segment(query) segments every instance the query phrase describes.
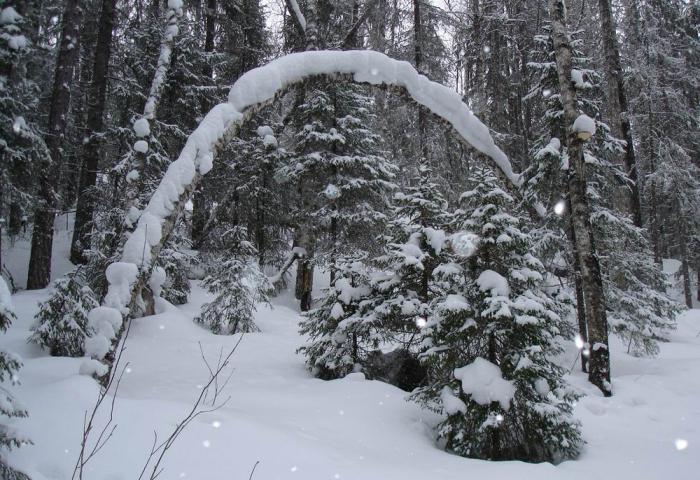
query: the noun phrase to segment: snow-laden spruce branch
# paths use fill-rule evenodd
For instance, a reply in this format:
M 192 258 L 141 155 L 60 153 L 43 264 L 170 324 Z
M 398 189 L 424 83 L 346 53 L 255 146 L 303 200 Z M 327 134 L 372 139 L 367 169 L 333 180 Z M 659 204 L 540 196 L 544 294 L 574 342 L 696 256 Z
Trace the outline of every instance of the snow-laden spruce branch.
M 246 73 L 232 86 L 227 101 L 216 106 L 208 113 L 189 137 L 177 160 L 170 165 L 156 190 L 139 218 L 137 226 L 126 241 L 121 260 L 112 264 L 107 269 L 108 291 L 103 306 L 119 311 L 125 317 L 138 305 L 141 290 L 147 282 L 150 269 L 190 196 L 203 176 L 211 170 L 215 151 L 236 134 L 242 124 L 293 86 L 317 76 L 343 77 L 358 83 L 380 86 L 411 99 L 451 126 L 463 143 L 479 151 L 491 161 L 516 190 L 521 186 L 521 177 L 514 172 L 506 155 L 497 147 L 486 126 L 471 112 L 458 93 L 419 74 L 410 63 L 392 59 L 379 52 L 362 50 L 358 51 L 309 51 L 287 55 Z M 101 361 L 107 354 L 106 346 L 118 342 L 120 333 L 102 338 L 101 330 L 97 329 L 97 334 L 86 341 L 86 352 Z M 105 327 L 107 334 L 113 331 Z

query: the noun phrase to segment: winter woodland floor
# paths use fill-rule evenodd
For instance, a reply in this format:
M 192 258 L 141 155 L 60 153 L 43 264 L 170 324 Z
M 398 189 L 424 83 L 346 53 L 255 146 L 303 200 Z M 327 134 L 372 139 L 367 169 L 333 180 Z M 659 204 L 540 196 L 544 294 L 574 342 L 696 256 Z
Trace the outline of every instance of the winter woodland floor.
M 437 418 L 405 400 L 406 393 L 382 382 L 368 381 L 357 374 L 330 383 L 310 377 L 295 350 L 303 342 L 297 333 L 299 314 L 289 295 L 276 298 L 272 309 L 262 306 L 256 317 L 262 333 L 246 334 L 232 360 L 235 370 L 223 395 L 231 398 L 223 408 L 199 417 L 185 430 L 166 458 L 161 479 L 247 480 L 256 461 L 255 480 L 298 479 L 310 480 L 515 479 L 589 479 L 593 477 L 623 479 L 697 479 L 700 471 L 700 309 L 689 310 L 678 319 L 678 328 L 657 358 L 641 359 L 626 355 L 624 346 L 613 341 L 614 398 L 603 398 L 575 368 L 570 381 L 586 393 L 574 411 L 582 423 L 587 444 L 580 459 L 558 465 L 476 461 L 444 453 L 434 444 L 431 428 Z M 126 354 L 129 365 L 116 399 L 114 436 L 91 464 L 87 479 L 136 480 L 151 447 L 154 429 L 163 439 L 189 409 L 209 375 L 201 358 L 199 343 L 214 364 L 221 348 L 230 349 L 238 337 L 214 335 L 192 322 L 208 295 L 195 284 L 188 304 L 181 307 L 163 305 L 162 313 L 133 321 Z M 20 354 L 24 360 L 16 395 L 30 411 L 30 418 L 14 422 L 35 444 L 11 452 L 10 462 L 37 480 L 70 478 L 81 438 L 84 412 L 92 409 L 98 390 L 94 380 L 78 374 L 81 359 L 51 357 L 26 341 L 38 302 L 48 296 L 46 290 L 17 293 L 12 299 L 19 319 L 1 339 L 2 346 Z M 576 349 L 573 341 L 562 363 L 575 364 Z M 21 264 L 22 244 L 17 244 L 10 264 Z M 58 264 L 66 267 L 65 252 L 57 246 Z

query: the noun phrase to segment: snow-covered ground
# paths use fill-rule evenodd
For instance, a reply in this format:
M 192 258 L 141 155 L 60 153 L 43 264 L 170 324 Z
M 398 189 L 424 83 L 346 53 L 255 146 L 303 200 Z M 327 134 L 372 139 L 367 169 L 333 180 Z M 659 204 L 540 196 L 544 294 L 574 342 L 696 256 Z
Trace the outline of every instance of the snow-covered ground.
M 494 479 L 589 479 L 593 477 L 623 479 L 695 479 L 700 477 L 700 309 L 684 312 L 669 343 L 662 344 L 658 358 L 639 359 L 626 355 L 624 346 L 613 340 L 613 398 L 603 398 L 575 368 L 570 381 L 586 393 L 574 410 L 582 423 L 587 444 L 580 459 L 557 465 L 478 461 L 447 454 L 435 445 L 431 428 L 438 418 L 405 400 L 406 393 L 382 382 L 364 380 L 360 374 L 329 382 L 312 378 L 304 369 L 303 359 L 294 352 L 302 342 L 296 331 L 300 316 L 290 296 L 275 298 L 273 309 L 261 305 L 256 319 L 263 332 L 245 335 L 233 358 L 234 372 L 222 396 L 231 398 L 221 409 L 198 417 L 182 434 L 162 463 L 165 469 L 160 479 L 247 480 L 256 461 L 255 480 L 300 479 L 388 480 L 489 478 Z M 86 480 L 136 480 L 143 466 L 156 431 L 161 439 L 169 435 L 177 422 L 184 417 L 208 379 L 199 344 L 211 362 L 233 346 L 239 336 L 215 336 L 192 321 L 209 295 L 195 284 L 189 304 L 178 308 L 166 305 L 162 313 L 133 321 L 126 352 L 130 372 L 125 373 L 115 404 L 116 431 L 110 441 L 88 466 Z M 19 353 L 25 360 L 16 394 L 31 416 L 13 423 L 35 443 L 10 452 L 9 461 L 36 480 L 70 478 L 77 457 L 85 411 L 91 410 L 99 389 L 93 379 L 78 374 L 81 359 L 51 357 L 26 341 L 38 302 L 49 294 L 44 290 L 18 293 L 12 297 L 19 320 L 0 339 L 0 346 Z M 565 361 L 573 366 L 577 350 L 572 342 Z

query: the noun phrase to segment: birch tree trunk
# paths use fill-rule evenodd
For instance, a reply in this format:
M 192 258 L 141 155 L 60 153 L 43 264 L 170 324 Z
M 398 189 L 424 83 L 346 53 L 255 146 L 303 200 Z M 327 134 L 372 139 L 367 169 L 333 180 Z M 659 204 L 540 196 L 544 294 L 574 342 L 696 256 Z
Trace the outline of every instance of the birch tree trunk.
M 297 260 L 297 273 L 295 285 L 295 296 L 300 302 L 300 311 L 307 311 L 311 308 L 312 298 L 314 267 L 315 242 L 313 229 L 307 221 L 303 221 L 296 227 L 295 238 L 295 246 L 303 248 L 306 253 Z M 307 12 L 305 20 L 306 24 L 304 31 L 305 35 L 306 51 L 313 51 L 318 49 L 317 26 L 317 9 L 316 0 L 310 0 L 307 4 Z M 301 193 L 302 202 L 304 201 L 305 195 L 303 191 L 303 179 L 298 187 Z M 307 94 L 303 91 L 299 91 L 302 98 Z
M 549 0 L 549 9 L 561 97 L 564 110 L 564 120 L 567 134 L 566 141 L 570 162 L 568 183 L 571 208 L 571 218 L 575 243 L 575 249 L 580 263 L 582 287 L 586 308 L 588 339 L 590 345 L 589 352 L 589 381 L 600 389 L 605 396 L 611 396 L 609 349 L 608 344 L 608 330 L 601 272 L 593 240 L 590 219 L 590 209 L 587 197 L 587 184 L 583 148 L 584 139 L 570 129 L 579 114 L 576 105 L 576 93 L 571 79 L 572 61 L 572 50 L 569 40 L 564 0 Z
M 27 289 L 36 289 L 45 288 L 50 282 L 54 220 L 57 206 L 57 191 L 60 184 L 60 178 L 63 156 L 64 135 L 67 127 L 70 104 L 70 90 L 79 56 L 80 27 L 83 11 L 80 0 L 67 0 L 63 13 L 61 35 L 54 73 L 54 78 L 50 101 L 47 131 L 45 140 L 51 159 L 51 164 L 38 170 L 40 187 L 39 196 L 41 202 L 35 211 L 27 283 Z
M 598 0 L 599 13 L 601 22 L 602 45 L 605 58 L 605 73 L 608 90 L 609 109 L 613 131 L 627 142 L 624 159 L 626 171 L 633 183 L 630 188 L 630 209 L 634 225 L 642 227 L 642 218 L 640 193 L 638 183 L 638 175 L 633 137 L 629 117 L 627 96 L 625 89 L 617 38 L 610 0 Z
M 83 146 L 80 178 L 74 230 L 71 244 L 70 259 L 73 263 L 85 263 L 84 250 L 90 247 L 91 227 L 95 205 L 94 195 L 89 191 L 95 186 L 99 157 L 99 141 L 94 135 L 102 130 L 107 86 L 107 74 L 111 52 L 112 36 L 114 25 L 116 0 L 102 0 L 99 27 L 93 63 L 93 74 L 88 93 L 87 127 L 86 136 L 89 142 Z

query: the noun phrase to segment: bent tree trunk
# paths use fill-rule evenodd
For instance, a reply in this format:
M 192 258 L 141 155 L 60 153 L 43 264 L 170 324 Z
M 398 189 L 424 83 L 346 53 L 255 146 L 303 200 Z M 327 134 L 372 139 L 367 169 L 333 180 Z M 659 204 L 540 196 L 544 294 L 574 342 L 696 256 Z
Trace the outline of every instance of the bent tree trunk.
M 575 243 L 575 250 L 578 256 L 581 272 L 581 277 L 586 309 L 589 350 L 589 381 L 600 389 L 606 397 L 612 395 L 610 380 L 610 369 L 608 339 L 608 330 L 601 272 L 593 241 L 587 192 L 586 170 L 583 155 L 583 141 L 571 128 L 579 113 L 576 107 L 576 93 L 571 80 L 572 60 L 572 53 L 566 20 L 564 0 L 550 0 L 549 9 L 561 97 L 564 110 L 564 118 L 567 135 L 566 140 L 570 161 L 568 184 L 571 207 L 571 218 Z
M 87 133 L 88 143 L 83 146 L 82 161 L 77 200 L 75 223 L 71 245 L 70 260 L 74 263 L 85 263 L 84 250 L 90 247 L 91 227 L 95 205 L 94 195 L 90 191 L 96 184 L 97 172 L 99 157 L 99 142 L 95 135 L 103 129 L 103 121 L 107 84 L 107 75 L 110 56 L 114 23 L 116 0 L 102 0 L 98 34 L 93 65 L 93 76 L 88 92 Z
M 462 144 L 471 151 L 478 151 L 504 179 L 507 190 L 520 199 L 521 177 L 515 173 L 506 155 L 497 147 L 486 126 L 476 118 L 454 90 L 421 77 L 410 64 L 394 60 L 378 52 L 360 50 L 333 52 L 333 62 L 317 61 L 330 58 L 327 52 L 305 52 L 288 55 L 247 73 L 237 80 L 229 93 L 229 101 L 216 106 L 208 113 L 189 137 L 177 160 L 170 164 L 160 184 L 139 219 L 136 228 L 129 235 L 119 261 L 112 264 L 108 269 L 109 288 L 102 305 L 121 314 L 123 322 L 116 337 L 112 341 L 110 352 L 93 354 L 97 360 L 104 361 L 107 367 L 106 377 L 110 376 L 115 349 L 122 339 L 128 321 L 139 307 L 142 289 L 147 285 L 152 267 L 191 195 L 200 183 L 202 176 L 211 170 L 213 161 L 222 145 L 233 138 L 244 124 L 262 110 L 296 87 L 311 79 L 329 79 L 378 86 L 390 92 L 427 108 L 446 129 L 451 129 Z M 254 96 L 247 94 L 249 84 L 259 85 L 258 79 L 276 75 L 279 80 L 278 84 L 256 89 Z M 107 340 L 103 332 L 95 332 L 88 340 L 102 343 Z M 310 71 L 291 67 L 301 65 L 315 65 Z M 453 108 L 445 110 L 441 106 L 451 102 Z M 394 76 L 398 68 L 402 69 L 401 78 Z
M 40 170 L 40 203 L 35 212 L 27 284 L 27 289 L 37 289 L 44 288 L 50 283 L 54 219 L 56 209 L 58 205 L 57 192 L 63 159 L 64 136 L 66 129 L 70 104 L 70 90 L 79 55 L 79 44 L 80 26 L 83 12 L 80 0 L 67 0 L 62 17 L 62 27 L 58 53 L 55 66 L 53 86 L 51 95 L 46 138 L 46 143 L 52 162 Z

